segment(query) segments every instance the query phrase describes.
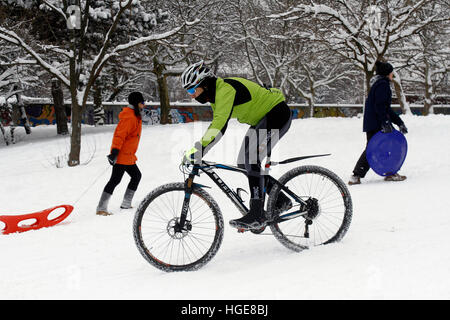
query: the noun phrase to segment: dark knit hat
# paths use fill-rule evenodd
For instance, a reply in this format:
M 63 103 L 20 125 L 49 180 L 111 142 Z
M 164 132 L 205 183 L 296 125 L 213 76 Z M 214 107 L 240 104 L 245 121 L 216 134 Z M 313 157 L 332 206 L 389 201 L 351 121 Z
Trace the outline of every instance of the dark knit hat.
M 392 71 L 393 73 L 393 66 L 390 64 L 386 62 L 376 61 L 375 65 L 376 67 L 376 72 L 378 75 L 385 76 L 389 75 Z
M 137 92 L 131 92 L 128 97 L 128 103 L 132 105 L 136 108 L 138 108 L 138 104 L 140 103 L 144 103 L 145 100 L 142 94 L 143 93 Z

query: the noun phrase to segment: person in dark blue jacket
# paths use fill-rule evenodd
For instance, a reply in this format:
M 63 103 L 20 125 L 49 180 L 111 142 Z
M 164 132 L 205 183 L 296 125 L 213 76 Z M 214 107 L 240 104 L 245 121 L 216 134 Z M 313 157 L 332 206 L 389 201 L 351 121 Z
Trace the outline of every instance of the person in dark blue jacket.
M 405 134 L 408 132 L 404 123 L 396 113 L 391 109 L 392 92 L 390 86 L 393 76 L 393 66 L 386 62 L 376 61 L 376 76 L 371 79 L 370 83 L 371 87 L 365 103 L 363 125 L 363 131 L 366 132 L 367 140 L 366 147 L 372 137 L 380 130 L 385 133 L 391 132 L 393 129 L 392 123 L 396 124 L 401 132 Z M 366 150 L 364 150 L 354 168 L 353 173 L 348 183 L 351 185 L 361 183 L 360 179 L 364 178 L 370 167 L 366 157 Z M 386 181 L 402 181 L 406 179 L 406 176 L 395 174 L 384 177 Z

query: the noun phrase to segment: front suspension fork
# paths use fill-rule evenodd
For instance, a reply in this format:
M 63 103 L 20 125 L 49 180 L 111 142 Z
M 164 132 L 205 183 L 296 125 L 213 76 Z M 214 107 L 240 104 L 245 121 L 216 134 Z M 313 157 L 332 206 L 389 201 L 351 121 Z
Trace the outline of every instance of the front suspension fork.
M 185 196 L 184 198 L 180 216 L 180 219 L 178 223 L 178 226 L 176 227 L 177 231 L 181 232 L 183 229 L 185 225 L 187 216 L 189 209 L 189 205 L 194 186 L 194 178 L 197 174 L 198 175 L 199 170 L 195 165 L 194 167 L 188 178 L 185 181 Z

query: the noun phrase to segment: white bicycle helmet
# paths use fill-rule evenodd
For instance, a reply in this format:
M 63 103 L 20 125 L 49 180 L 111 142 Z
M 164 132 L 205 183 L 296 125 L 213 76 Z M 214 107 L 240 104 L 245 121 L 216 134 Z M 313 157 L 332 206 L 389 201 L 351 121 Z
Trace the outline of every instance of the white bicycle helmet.
M 202 60 L 189 66 L 184 70 L 181 76 L 182 85 L 184 89 L 189 89 L 195 87 L 203 81 L 207 77 L 213 76 L 213 72 L 209 68 L 204 65 L 204 61 Z

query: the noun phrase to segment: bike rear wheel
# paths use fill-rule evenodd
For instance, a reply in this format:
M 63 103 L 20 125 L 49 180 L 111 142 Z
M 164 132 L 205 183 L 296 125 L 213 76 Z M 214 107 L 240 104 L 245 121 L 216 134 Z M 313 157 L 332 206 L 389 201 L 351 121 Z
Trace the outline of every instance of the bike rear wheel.
M 280 185 L 275 185 L 270 192 L 267 210 L 269 218 L 274 220 L 270 227 L 274 235 L 283 245 L 292 250 L 299 251 L 315 246 L 335 242 L 341 240 L 347 231 L 351 222 L 352 214 L 352 202 L 350 194 L 344 182 L 333 172 L 323 167 L 310 165 L 295 168 L 285 173 L 278 181 L 285 186 L 308 204 L 307 206 L 302 206 L 289 195 L 294 207 L 284 212 L 278 213 L 276 207 L 276 202 L 281 189 Z M 305 215 L 290 214 L 302 208 Z
M 224 226 L 221 212 L 217 204 L 211 196 L 201 188 L 194 187 L 191 195 L 186 222 L 181 230 L 177 226 L 180 220 L 185 191 L 184 183 L 171 183 L 159 187 L 146 196 L 139 206 L 134 217 L 133 230 L 134 238 L 139 251 L 146 260 L 154 266 L 166 272 L 175 271 L 189 271 L 196 270 L 203 266 L 214 257 L 222 242 Z

